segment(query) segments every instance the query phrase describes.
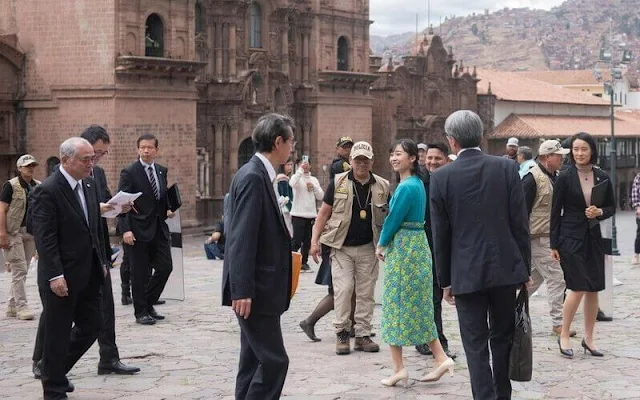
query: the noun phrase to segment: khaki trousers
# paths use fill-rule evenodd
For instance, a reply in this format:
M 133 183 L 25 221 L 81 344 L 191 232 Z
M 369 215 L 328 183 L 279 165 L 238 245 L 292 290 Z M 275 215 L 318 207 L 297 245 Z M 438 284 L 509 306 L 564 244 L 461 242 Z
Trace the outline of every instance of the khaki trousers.
M 375 256 L 375 248 L 373 243 L 360 246 L 344 246 L 340 249 L 331 249 L 331 267 L 334 292 L 334 306 L 336 318 L 334 326 L 337 333 L 343 330 L 350 331 L 352 321 L 350 321 L 351 301 L 354 290 L 356 294 L 355 318 L 355 333 L 357 337 L 370 336 L 371 332 L 371 323 L 375 305 L 374 292 L 379 271 L 378 261 Z
M 551 258 L 550 241 L 549 237 L 542 237 L 538 238 L 533 238 L 531 242 L 532 264 L 532 275 L 533 285 L 529 291 L 529 295 L 534 294 L 544 281 L 546 281 L 548 302 L 553 326 L 558 326 L 562 325 L 563 306 L 564 296 L 566 285 L 560 264 Z
M 30 234 L 26 233 L 26 227 L 21 227 L 19 233 L 15 235 L 9 235 L 9 250 L 3 250 L 5 261 L 11 269 L 12 276 L 8 306 L 10 308 L 14 308 L 18 311 L 27 308 L 27 301 L 25 285 L 29 264 L 36 251 L 34 239 Z

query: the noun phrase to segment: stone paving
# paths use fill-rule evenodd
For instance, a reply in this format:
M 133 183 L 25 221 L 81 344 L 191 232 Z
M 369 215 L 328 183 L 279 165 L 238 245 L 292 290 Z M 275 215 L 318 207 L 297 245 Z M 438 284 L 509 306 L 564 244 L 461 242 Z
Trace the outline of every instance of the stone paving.
M 117 340 L 123 361 L 143 368 L 137 376 L 97 376 L 98 350 L 95 344 L 68 375 L 77 388 L 70 398 L 91 400 L 112 399 L 232 399 L 239 346 L 239 331 L 235 318 L 229 309 L 220 306 L 221 261 L 205 261 L 201 246 L 204 237 L 187 238 L 185 248 L 186 301 L 170 301 L 156 309 L 168 318 L 152 327 L 135 325 L 132 307 L 119 305 L 119 275 L 117 269 L 112 270 L 116 298 Z M 614 273 L 623 284 L 614 288 L 614 322 L 597 323 L 596 333 L 599 346 L 606 354 L 601 360 L 578 352 L 583 329 L 581 311 L 576 318 L 578 336 L 573 342 L 576 358 L 568 361 L 559 356 L 555 337 L 551 336 L 545 290 L 530 300 L 534 327 L 534 376 L 531 382 L 513 384 L 515 399 L 640 399 L 640 295 L 640 268 L 630 265 L 636 226 L 633 213 L 621 213 L 618 220 L 620 256 L 615 262 Z M 314 284 L 315 274 L 302 274 L 298 291 L 289 310 L 282 318 L 284 337 L 291 362 L 283 396 L 292 399 L 470 399 L 471 392 L 454 309 L 445 304 L 443 318 L 451 349 L 459 355 L 454 378 L 446 376 L 439 382 L 428 384 L 411 380 L 408 388 L 384 388 L 378 381 L 391 374 L 389 348 L 383 344 L 380 354 L 353 353 L 348 356 L 335 356 L 330 314 L 318 323 L 316 332 L 324 340 L 316 344 L 308 341 L 297 325 L 326 293 L 326 288 Z M 31 357 L 37 322 L 4 318 L 9 274 L 0 274 L 0 294 L 2 313 L 0 320 L 0 398 L 23 399 L 41 399 L 41 384 L 31 376 Z M 419 355 L 413 348 L 406 348 L 405 356 L 411 378 L 417 378 L 432 367 L 433 359 Z M 28 295 L 35 310 L 40 311 L 34 274 L 31 270 L 28 281 Z M 377 306 L 374 318 L 375 331 L 379 331 L 380 310 Z

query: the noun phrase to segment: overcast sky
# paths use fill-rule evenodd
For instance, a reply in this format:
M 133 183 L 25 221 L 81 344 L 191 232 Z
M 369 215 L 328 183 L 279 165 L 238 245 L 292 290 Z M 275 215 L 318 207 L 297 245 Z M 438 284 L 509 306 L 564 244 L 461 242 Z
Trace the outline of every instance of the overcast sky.
M 427 27 L 427 0 L 370 0 L 370 17 L 374 22 L 371 26 L 371 34 L 378 35 L 385 35 L 415 31 L 416 13 L 419 13 L 419 29 L 421 30 Z M 477 0 L 473 1 L 465 0 L 431 0 L 431 22 L 434 26 L 438 25 L 440 17 L 451 16 L 465 16 L 474 12 L 481 13 L 486 9 L 493 11 L 506 7 L 524 7 L 548 9 L 561 4 L 564 0 Z

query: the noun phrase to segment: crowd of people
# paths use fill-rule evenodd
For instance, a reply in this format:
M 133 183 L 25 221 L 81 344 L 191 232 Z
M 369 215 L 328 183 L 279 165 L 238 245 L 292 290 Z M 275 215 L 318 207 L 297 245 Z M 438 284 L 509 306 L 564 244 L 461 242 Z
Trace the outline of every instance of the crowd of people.
M 442 323 L 442 301 L 455 306 L 474 399 L 510 399 L 509 361 L 514 332 L 516 293 L 526 289 L 531 296 L 546 281 L 552 329 L 561 357 L 573 358 L 571 325 L 580 303 L 584 303 L 584 335 L 580 346 L 594 357 L 602 356 L 593 331 L 598 314 L 598 292 L 604 289 L 604 256 L 611 253 L 610 243 L 602 238 L 599 222 L 615 214 L 614 191 L 607 173 L 596 166 L 597 142 L 587 133 L 578 133 L 564 145 L 555 139 L 542 142 L 536 153 L 510 138 L 504 158 L 482 153 L 483 123 L 475 113 L 463 109 L 450 115 L 445 122 L 446 143 L 419 144 L 407 138 L 396 141 L 388 152 L 389 162 L 400 183 L 394 188 L 386 178 L 375 173 L 373 146 L 344 135 L 337 142 L 328 185 L 324 189 L 312 174 L 310 157 L 292 160 L 296 123 L 288 116 L 272 113 L 260 117 L 251 137 L 257 153 L 239 169 L 224 200 L 224 215 L 205 244 L 208 258 L 223 259 L 222 303 L 234 311 L 240 327 L 240 353 L 235 392 L 236 399 L 279 399 L 285 382 L 289 361 L 282 336 L 280 320 L 294 296 L 292 250 L 302 253 L 302 271 L 310 271 L 309 256 L 319 265 L 315 283 L 328 286 L 328 293 L 299 325 L 310 340 L 321 341 L 314 331 L 317 322 L 334 309 L 335 354 L 381 351 L 373 333 L 374 296 L 381 261 L 385 263 L 379 339 L 389 346 L 392 373 L 380 383 L 385 386 L 409 383 L 402 348 L 409 346 L 434 358 L 433 368 L 418 380 L 430 383 L 455 372 L 456 354 L 451 351 Z M 4 184 L 0 193 L 0 240 L 12 277 L 7 316 L 25 320 L 34 319 L 24 288 L 30 258 L 38 256 L 38 286 L 42 307 L 33 357 L 33 372 L 42 382 L 45 399 L 63 399 L 75 388 L 65 375 L 97 339 L 101 350 L 97 373 L 135 374 L 141 369 L 122 364 L 116 344 L 113 290 L 109 271 L 113 257 L 105 214 L 114 210 L 104 171 L 97 165 L 109 152 L 110 138 L 104 128 L 92 125 L 81 134 L 60 144 L 60 166 L 42 183 L 33 178 L 37 160 L 28 154 L 17 159 L 18 176 Z M 150 326 L 166 318 L 154 310 L 172 269 L 169 232 L 165 220 L 174 216 L 168 204 L 168 169 L 155 162 L 159 147 L 158 138 L 146 133 L 137 139 L 138 159 L 122 170 L 118 190 L 143 195 L 118 211 L 117 230 L 122 236 L 125 268 L 121 268 L 123 305 L 133 303 L 136 323 Z M 640 179 L 636 179 L 634 203 L 640 208 Z

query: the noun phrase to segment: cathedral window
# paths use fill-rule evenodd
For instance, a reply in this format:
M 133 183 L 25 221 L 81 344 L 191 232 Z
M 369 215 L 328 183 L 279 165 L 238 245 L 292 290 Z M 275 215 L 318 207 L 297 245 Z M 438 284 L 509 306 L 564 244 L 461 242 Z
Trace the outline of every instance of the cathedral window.
M 204 11 L 202 5 L 200 1 L 198 1 L 195 6 L 195 30 L 196 34 L 199 34 L 204 32 L 205 21 L 204 18 Z
M 253 2 L 250 7 L 250 48 L 262 48 L 262 11 L 259 3 Z
M 337 70 L 342 71 L 349 71 L 349 51 L 347 39 L 343 35 L 338 39 L 337 46 Z
M 152 57 L 164 57 L 164 28 L 162 20 L 157 14 L 150 14 L 146 21 L 145 44 L 145 56 Z

